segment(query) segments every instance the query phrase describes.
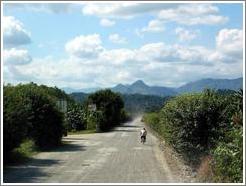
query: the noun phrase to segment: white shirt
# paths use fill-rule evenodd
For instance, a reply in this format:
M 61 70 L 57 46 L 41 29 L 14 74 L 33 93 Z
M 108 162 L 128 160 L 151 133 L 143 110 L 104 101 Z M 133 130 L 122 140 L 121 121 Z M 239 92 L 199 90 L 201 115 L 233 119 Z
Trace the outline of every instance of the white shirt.
M 141 136 L 146 136 L 147 135 L 147 131 L 142 129 L 140 133 Z

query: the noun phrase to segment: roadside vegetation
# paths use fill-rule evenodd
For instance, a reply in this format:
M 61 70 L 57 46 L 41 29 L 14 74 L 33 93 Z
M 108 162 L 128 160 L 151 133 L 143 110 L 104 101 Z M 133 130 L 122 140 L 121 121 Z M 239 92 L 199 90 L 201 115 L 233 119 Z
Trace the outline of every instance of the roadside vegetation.
M 154 130 L 170 145 L 189 163 L 197 170 L 200 181 L 205 182 L 243 182 L 243 97 L 243 91 L 241 90 L 232 93 L 218 92 L 211 90 L 204 90 L 202 93 L 188 94 L 181 95 L 170 99 L 160 111 L 155 113 L 148 113 L 144 115 L 143 120 Z
M 3 157 L 4 165 L 21 162 L 26 160 L 34 154 L 40 151 L 52 149 L 62 144 L 62 136 L 66 136 L 68 134 L 79 134 L 90 133 L 109 130 L 113 127 L 128 119 L 121 96 L 109 90 L 102 90 L 90 95 L 84 104 L 77 103 L 68 95 L 63 91 L 55 87 L 48 87 L 44 85 L 38 85 L 34 83 L 27 84 L 21 84 L 14 86 L 9 84 L 3 86 Z M 94 105 L 96 109 L 90 109 L 90 105 Z M 61 101 L 65 104 L 62 107 Z

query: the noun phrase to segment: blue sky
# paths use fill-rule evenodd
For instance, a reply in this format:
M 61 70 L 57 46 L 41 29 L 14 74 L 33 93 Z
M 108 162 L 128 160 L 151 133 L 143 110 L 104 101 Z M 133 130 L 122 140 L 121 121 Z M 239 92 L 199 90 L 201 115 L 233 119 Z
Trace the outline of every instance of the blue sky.
M 39 84 L 44 84 L 52 86 L 77 88 L 106 87 L 113 86 L 119 83 L 131 83 L 139 79 L 145 80 L 146 84 L 176 87 L 188 82 L 204 78 L 234 78 L 241 77 L 243 73 L 243 61 L 242 57 L 243 47 L 243 3 L 219 3 L 215 4 L 201 3 L 163 3 L 159 4 L 153 3 L 85 3 L 76 4 L 66 3 L 57 3 L 53 4 L 47 3 L 4 3 L 2 23 L 3 27 L 3 78 L 6 83 L 24 83 L 33 81 Z

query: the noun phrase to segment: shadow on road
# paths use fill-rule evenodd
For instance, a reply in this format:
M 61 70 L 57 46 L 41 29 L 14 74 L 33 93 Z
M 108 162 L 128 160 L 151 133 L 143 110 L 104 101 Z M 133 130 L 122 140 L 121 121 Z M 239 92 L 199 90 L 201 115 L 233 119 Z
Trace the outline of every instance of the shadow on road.
M 54 149 L 46 151 L 47 152 L 66 152 L 79 151 L 83 151 L 87 150 L 85 148 L 86 146 L 75 144 L 71 143 L 75 141 L 66 140 L 66 142 L 65 140 L 66 144 L 62 144 L 62 145 Z
M 29 163 L 25 165 L 19 166 L 7 167 L 7 168 L 3 170 L 3 182 L 6 183 L 23 183 L 38 182 L 41 180 L 37 178 L 40 178 L 49 176 L 48 174 L 43 172 L 41 169 L 43 169 L 43 167 L 47 167 L 52 166 L 52 165 L 62 163 L 58 160 L 42 159 L 33 159 L 31 158 Z
M 34 157 L 32 158 L 28 158 L 27 162 L 21 165 L 9 166 L 5 167 L 3 170 L 3 179 L 4 183 L 23 183 L 38 182 L 43 181 L 39 179 L 50 177 L 52 173 L 46 173 L 42 170 L 45 168 L 57 166 L 64 163 L 64 161 L 56 159 L 42 159 L 38 157 Z M 54 149 L 43 152 L 41 153 L 65 152 L 82 151 L 86 150 L 85 146 L 80 145 L 76 144 L 68 143 L 69 144 L 64 144 Z

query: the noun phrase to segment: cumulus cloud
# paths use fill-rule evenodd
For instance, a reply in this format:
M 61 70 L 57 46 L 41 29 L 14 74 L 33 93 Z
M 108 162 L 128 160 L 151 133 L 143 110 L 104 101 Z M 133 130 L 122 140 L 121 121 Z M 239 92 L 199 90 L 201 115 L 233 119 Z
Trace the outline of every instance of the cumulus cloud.
M 143 32 L 151 32 L 155 33 L 162 32 L 165 30 L 164 27 L 164 23 L 162 21 L 158 20 L 152 20 L 148 23 L 147 27 L 142 28 L 141 31 L 141 32 L 145 33 Z
M 22 45 L 28 44 L 31 42 L 30 33 L 24 29 L 24 27 L 23 23 L 18 20 L 14 17 L 10 16 L 4 16 L 2 26 L 3 24 L 3 41 L 4 47 L 14 47 Z
M 212 53 L 209 57 L 211 61 L 219 61 L 227 63 L 232 63 L 241 62 L 243 58 L 243 31 L 239 29 L 221 29 L 216 37 L 216 51 Z
M 142 15 L 146 13 L 152 13 L 160 11 L 160 10 L 178 6 L 180 4 L 162 3 L 155 3 L 151 4 L 149 3 L 141 3 L 125 2 L 123 3 L 90 3 L 84 4 L 84 6 L 82 9 L 82 13 L 86 15 L 92 15 L 100 17 L 121 18 L 127 19 L 132 18 L 136 16 Z
M 235 54 L 242 53 L 243 45 L 243 31 L 238 29 L 221 29 L 216 38 L 216 43 L 217 49 L 225 53 L 230 54 Z
M 104 19 L 106 18 L 100 20 L 100 25 L 106 27 L 110 27 L 114 25 L 115 23 L 115 22 L 108 19 Z
M 74 56 L 81 58 L 93 58 L 97 57 L 99 53 L 103 51 L 103 47 L 101 45 L 102 41 L 101 43 L 100 35 L 96 34 L 91 34 L 93 35 L 89 35 L 83 36 L 83 35 L 76 37 L 70 41 L 66 43 L 65 48 L 68 53 Z
M 127 65 L 132 62 L 135 61 L 135 51 L 129 49 L 125 49 L 124 48 L 120 49 L 106 50 L 105 51 L 101 53 L 99 59 L 102 62 L 99 64 L 103 64 L 107 63 L 111 65 Z
M 202 46 L 184 46 L 180 44 L 167 44 L 162 42 L 154 43 L 148 43 L 134 49 L 125 48 L 113 49 L 108 49 L 104 48 L 99 35 L 95 34 L 75 37 L 68 42 L 65 47 L 69 55 L 68 58 L 59 60 L 49 57 L 37 59 L 33 59 L 31 63 L 19 62 L 20 65 L 10 66 L 10 68 L 5 68 L 3 77 L 8 78 L 9 82 L 24 80 L 35 80 L 35 82 L 46 84 L 52 86 L 78 88 L 105 87 L 110 87 L 120 83 L 130 83 L 138 79 L 143 79 L 144 81 L 153 85 L 178 86 L 190 81 L 206 77 L 225 78 L 234 78 L 242 76 L 242 66 L 243 68 L 242 58 L 236 58 L 237 51 L 234 48 L 242 49 L 242 30 L 234 29 L 222 29 L 218 34 L 216 38 L 216 48 L 212 49 L 208 49 Z M 19 60 L 8 60 L 4 52 L 4 63 L 10 64 Z M 18 52 L 11 52 L 18 56 L 22 56 L 15 54 Z M 228 62 L 234 60 L 234 63 Z
M 218 14 L 219 11 L 217 7 L 213 5 L 204 3 L 205 4 L 191 4 L 181 5 L 176 8 L 167 9 L 159 11 L 158 18 L 161 20 L 177 22 L 177 23 L 187 25 L 197 25 L 201 24 L 206 25 L 212 25 L 223 24 L 228 21 L 228 17 L 223 16 L 219 15 Z
M 175 29 L 175 33 L 177 34 L 179 39 L 181 42 L 186 41 L 190 41 L 196 38 L 198 34 L 198 31 L 188 30 L 181 27 L 179 27 Z
M 194 3 L 190 4 L 178 3 L 156 3 L 152 4 L 148 3 L 132 3 L 126 2 L 124 3 L 89 3 L 83 5 L 82 12 L 85 15 L 91 15 L 96 16 L 101 18 L 122 19 L 128 19 L 132 18 L 146 14 L 151 14 L 155 16 L 161 21 L 167 21 L 165 22 L 173 21 L 181 24 L 188 25 L 193 25 L 202 24 L 211 25 L 222 24 L 228 21 L 227 17 L 219 15 L 219 9 L 214 5 L 206 3 Z M 149 25 L 144 29 L 150 30 L 155 27 L 159 29 L 153 29 L 151 30 L 159 30 L 160 26 L 158 21 L 154 21 L 149 23 Z
M 210 52 L 210 51 L 201 46 L 185 46 L 174 44 L 176 45 L 167 45 L 161 42 L 157 43 L 155 43 L 147 44 L 141 47 L 137 52 L 137 57 L 138 61 L 148 61 L 166 63 L 183 63 L 197 65 L 210 65 L 210 62 L 208 61 L 206 56 L 211 53 Z
M 3 53 L 3 60 L 6 65 L 22 65 L 30 63 L 32 60 L 31 56 L 29 55 L 27 50 L 21 49 L 12 48 L 8 50 L 4 50 Z
M 9 3 L 5 4 L 6 8 L 11 9 L 15 11 L 26 11 L 50 13 L 56 14 L 67 13 L 71 12 L 75 4 L 71 3 Z M 78 6 L 79 4 L 75 5 Z
M 123 44 L 127 43 L 126 38 L 119 36 L 119 34 L 113 34 L 109 35 L 109 40 L 113 43 L 119 44 Z

